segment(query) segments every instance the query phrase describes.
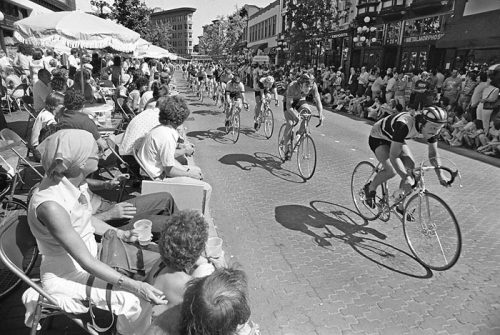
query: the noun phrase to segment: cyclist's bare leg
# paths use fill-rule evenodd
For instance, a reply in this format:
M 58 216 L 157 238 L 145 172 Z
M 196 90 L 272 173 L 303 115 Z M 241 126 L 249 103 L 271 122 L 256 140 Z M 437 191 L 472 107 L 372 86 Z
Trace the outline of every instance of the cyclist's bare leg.
M 262 105 L 262 97 L 260 95 L 255 97 L 256 105 L 254 111 L 254 119 L 256 122 L 259 115 Z
M 407 171 L 408 170 L 413 170 L 415 167 L 415 160 L 412 153 L 409 148 L 407 144 L 403 145 L 402 150 L 400 157 Z M 403 179 L 402 179 L 399 187 L 400 189 L 404 189 L 405 184 Z
M 386 145 L 379 145 L 375 150 L 375 155 L 377 159 L 381 164 L 382 168 L 377 174 L 371 182 L 369 186 L 369 191 L 375 191 L 382 184 L 396 175 L 396 173 L 390 161 L 390 146 Z
M 295 112 L 288 109 L 287 109 L 284 114 L 286 123 L 285 124 L 284 139 L 284 143 L 289 143 L 291 135 L 293 129 L 295 124 L 299 121 L 299 119 Z M 288 150 L 288 148 L 286 145 L 286 150 Z

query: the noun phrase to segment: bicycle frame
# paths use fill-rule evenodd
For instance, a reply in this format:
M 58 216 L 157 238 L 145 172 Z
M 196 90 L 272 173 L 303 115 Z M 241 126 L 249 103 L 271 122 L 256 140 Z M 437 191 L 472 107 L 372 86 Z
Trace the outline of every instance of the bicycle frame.
M 292 127 L 290 139 L 290 141 L 292 148 L 292 152 L 296 149 L 300 142 L 300 138 L 305 134 L 310 134 L 309 124 L 311 117 L 316 116 L 309 113 L 301 113 L 303 114 L 299 114 L 299 121 L 295 123 Z M 293 133 L 293 129 L 296 125 L 300 124 L 299 128 L 296 134 Z M 299 135 L 299 140 L 298 140 L 294 143 L 293 143 L 295 135 Z

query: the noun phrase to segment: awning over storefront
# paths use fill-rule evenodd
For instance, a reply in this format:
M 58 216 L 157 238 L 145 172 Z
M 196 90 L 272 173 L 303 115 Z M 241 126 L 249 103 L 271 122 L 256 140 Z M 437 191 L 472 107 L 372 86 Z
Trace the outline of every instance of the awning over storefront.
M 266 47 L 267 49 L 268 43 L 261 43 L 263 44 L 258 44 L 250 47 L 248 48 L 255 51 L 256 50 L 264 50 Z
M 498 21 L 500 14 L 500 10 L 483 13 L 475 15 L 465 16 L 459 19 L 455 22 L 449 23 L 444 36 L 436 42 L 437 48 L 456 48 L 460 49 L 473 48 L 495 48 L 500 47 L 500 25 Z

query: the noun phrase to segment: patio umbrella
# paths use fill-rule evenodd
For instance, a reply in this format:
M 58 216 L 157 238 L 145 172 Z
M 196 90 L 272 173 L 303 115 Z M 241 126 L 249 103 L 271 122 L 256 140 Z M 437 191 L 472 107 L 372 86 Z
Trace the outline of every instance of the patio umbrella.
M 61 40 L 69 48 L 102 49 L 108 47 L 121 52 L 133 52 L 136 48 L 136 42 L 141 38 L 139 34 L 123 26 L 112 21 L 100 18 L 96 16 L 79 11 L 65 11 L 61 12 L 56 12 L 27 17 L 14 23 L 16 31 L 14 36 L 21 42 L 35 46 L 50 47 Z
M 138 56 L 138 58 L 154 58 L 158 59 L 163 58 L 167 58 L 171 56 L 172 54 L 167 50 L 158 46 L 152 45 L 150 45 L 147 49 L 139 51 Z

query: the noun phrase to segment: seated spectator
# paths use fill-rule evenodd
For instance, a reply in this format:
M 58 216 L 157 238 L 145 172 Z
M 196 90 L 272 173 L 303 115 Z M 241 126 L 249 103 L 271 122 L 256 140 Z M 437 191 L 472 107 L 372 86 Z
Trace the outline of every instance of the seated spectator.
M 50 83 L 51 81 L 51 76 L 50 72 L 45 69 L 40 69 L 38 72 L 38 80 L 33 86 L 33 107 L 37 113 L 41 111 L 45 106 L 45 101 L 47 97 L 52 91 Z
M 369 107 L 367 109 L 367 118 L 371 120 L 375 121 L 377 120 L 380 107 L 381 106 L 379 97 L 377 96 L 375 96 L 373 104 Z
M 117 317 L 117 331 L 126 335 L 127 326 L 141 314 L 140 298 L 155 304 L 166 304 L 162 292 L 147 283 L 133 280 L 123 275 L 97 259 L 98 247 L 93 234 L 101 235 L 109 229 L 115 230 L 118 237 L 126 241 L 136 240 L 135 232 L 116 229 L 91 216 L 90 198 L 84 185 L 86 176 L 97 170 L 98 148 L 90 133 L 82 130 L 59 130 L 40 144 L 41 161 L 46 174 L 38 188 L 34 190 L 28 209 L 28 223 L 43 256 L 40 270 L 41 286 L 52 294 L 65 296 L 77 302 L 87 299 L 87 282 L 90 275 L 97 277 L 92 286 L 92 301 L 98 309 L 108 309 L 106 295 L 111 294 L 111 309 Z M 81 309 L 73 310 L 74 306 L 62 306 L 68 313 L 81 312 Z M 109 294 L 106 289 L 107 282 L 113 284 L 113 289 Z
M 68 88 L 67 83 L 67 78 L 65 78 L 63 73 L 60 73 L 55 71 L 53 72 L 58 74 L 57 75 L 53 75 L 53 77 L 51 81 L 51 87 L 54 92 L 57 92 L 64 95 Z
M 500 156 L 500 122 L 490 121 L 490 131 L 489 136 L 482 134 L 479 135 L 479 139 L 482 145 L 476 149 L 477 151 L 486 155 L 493 156 Z
M 168 305 L 154 306 L 148 303 L 143 303 L 141 317 L 134 325 L 135 329 L 143 331 L 138 333 L 142 334 L 151 325 L 151 321 L 167 310 L 182 303 L 187 284 L 192 279 L 209 275 L 216 269 L 202 255 L 205 250 L 205 246 L 208 239 L 208 225 L 202 216 L 195 211 L 180 211 L 172 216 L 165 225 L 158 243 L 161 257 L 152 267 L 145 281 L 162 291 L 168 301 Z
M 239 335 L 260 335 L 259 326 L 248 321 L 251 314 L 249 303 L 247 279 L 245 273 L 241 270 L 221 268 L 214 271 L 211 275 L 191 280 L 188 284 L 181 304 L 167 310 L 155 319 L 145 335 L 166 334 L 170 335 L 189 334 L 216 334 Z
M 90 80 L 91 76 L 89 71 L 83 68 L 83 72 L 81 71 L 77 71 L 75 75 L 73 88 L 74 90 L 83 94 L 85 99 L 85 102 L 90 104 L 95 103 L 96 99 L 95 94 L 95 90 L 91 84 L 90 85 Z M 84 88 L 82 91 L 82 73 L 83 73 L 83 76 Z
M 144 93 L 147 92 L 149 85 L 149 81 L 147 77 L 141 76 L 142 77 L 138 77 L 135 83 L 135 89 L 130 92 L 130 107 L 133 111 L 134 113 L 138 113 L 140 109 L 140 101 Z
M 38 72 L 42 69 L 44 69 L 43 59 L 43 54 L 42 50 L 37 48 L 38 49 L 35 49 L 33 53 L 32 58 L 29 63 L 30 72 L 31 80 L 33 85 L 39 80 L 38 77 Z
M 55 116 L 58 112 L 63 106 L 64 102 L 64 97 L 61 93 L 53 92 L 47 96 L 45 103 L 45 107 L 37 116 L 34 122 L 31 132 L 30 141 L 29 143 L 33 151 L 36 161 L 40 162 L 40 154 L 36 148 L 39 144 L 39 140 L 40 131 L 48 125 L 56 123 Z
M 182 166 L 175 158 L 179 135 L 177 128 L 182 125 L 187 118 L 190 112 L 186 103 L 182 97 L 178 96 L 160 98 L 158 102 L 160 124 L 150 131 L 146 136 L 142 144 L 137 151 L 137 156 L 142 162 L 149 175 L 156 179 L 160 179 L 167 183 L 181 183 L 193 185 L 201 185 L 207 192 L 207 196 L 206 203 L 208 208 L 212 187 L 207 183 L 202 181 L 203 177 L 200 168 L 193 166 Z
M 336 89 L 334 93 L 334 101 L 335 109 L 338 111 L 347 111 L 347 107 L 345 107 L 349 105 L 349 98 L 344 89 Z
M 381 105 L 379 109 L 378 115 L 378 119 L 384 118 L 385 117 L 396 113 L 396 103 L 394 99 L 392 99 L 388 102 L 386 102 Z
M 363 113 L 363 103 L 364 103 L 366 99 L 363 95 L 358 92 L 355 94 L 358 95 L 354 98 L 350 99 L 348 110 L 349 113 L 355 115 L 359 117 L 362 117 Z
M 82 94 L 71 89 L 67 91 L 64 97 L 64 108 L 59 116 L 58 122 L 62 129 L 81 129 L 90 132 L 102 150 L 108 147 L 107 146 L 106 142 L 102 139 L 96 124 L 90 119 L 88 115 L 82 112 L 84 106 L 85 100 Z

